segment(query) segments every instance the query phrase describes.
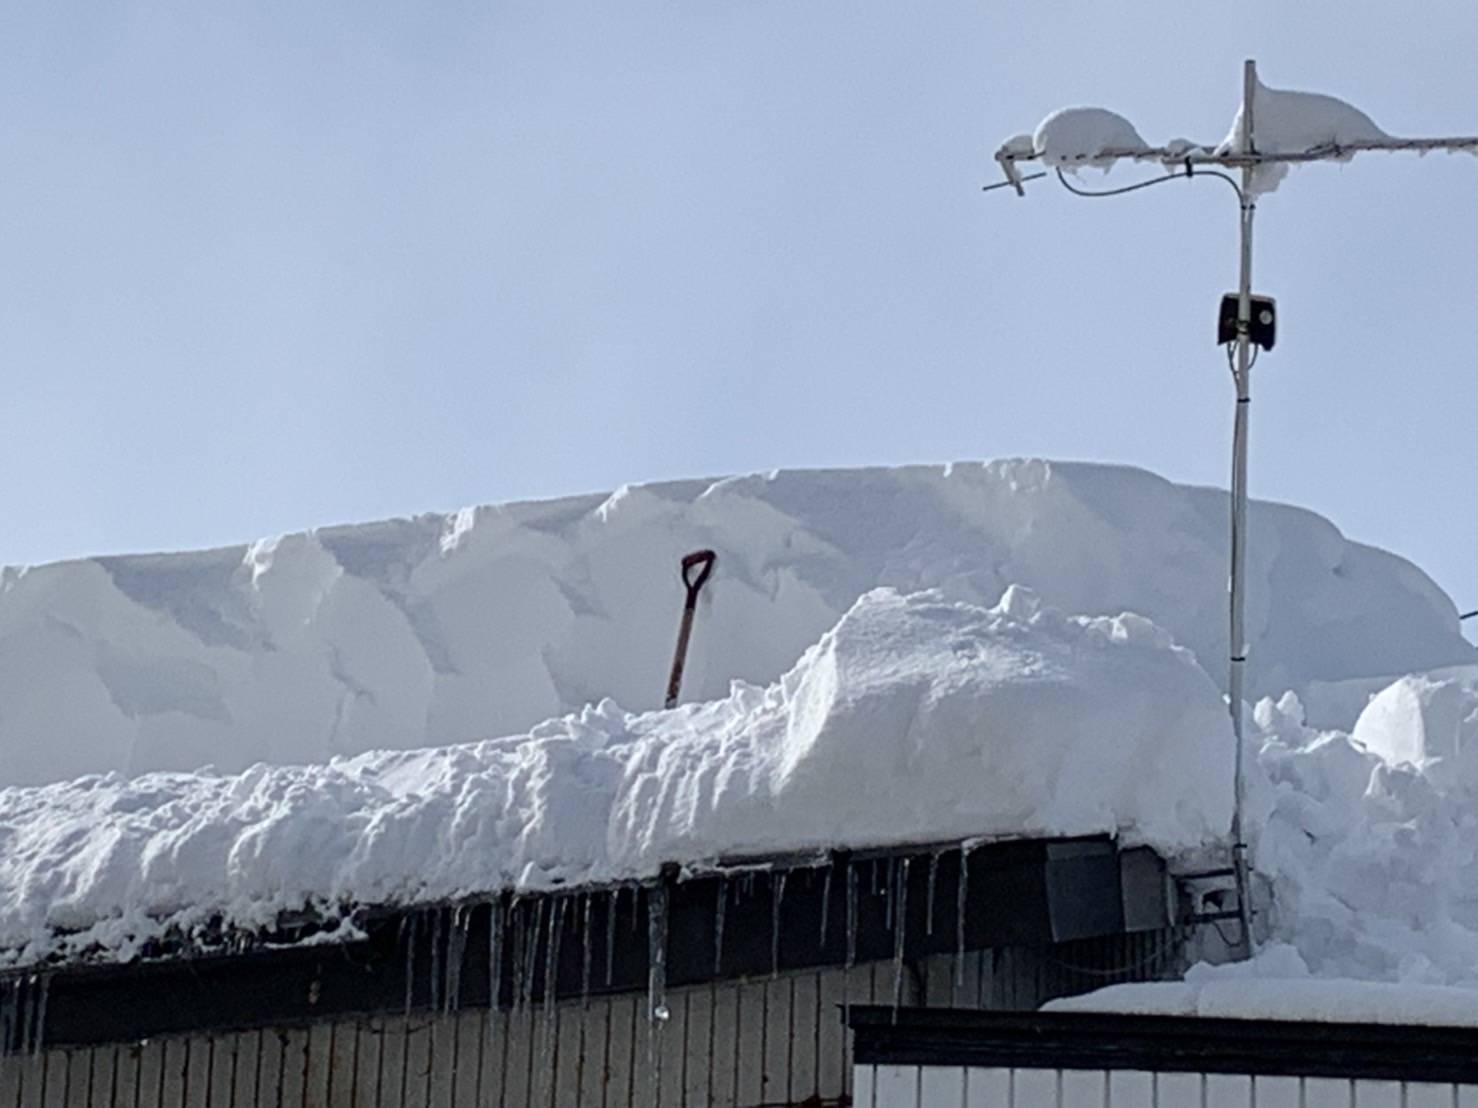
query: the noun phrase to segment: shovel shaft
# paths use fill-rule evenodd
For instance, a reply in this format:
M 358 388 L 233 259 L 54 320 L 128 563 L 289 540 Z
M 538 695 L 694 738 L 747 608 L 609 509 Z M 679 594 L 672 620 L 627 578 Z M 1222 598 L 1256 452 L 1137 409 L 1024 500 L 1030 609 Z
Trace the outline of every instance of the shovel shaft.
M 680 575 L 686 591 L 686 597 L 664 702 L 664 708 L 674 708 L 678 702 L 688 647 L 696 608 L 700 592 L 711 574 L 716 558 L 715 551 L 704 549 L 686 555 L 680 563 Z

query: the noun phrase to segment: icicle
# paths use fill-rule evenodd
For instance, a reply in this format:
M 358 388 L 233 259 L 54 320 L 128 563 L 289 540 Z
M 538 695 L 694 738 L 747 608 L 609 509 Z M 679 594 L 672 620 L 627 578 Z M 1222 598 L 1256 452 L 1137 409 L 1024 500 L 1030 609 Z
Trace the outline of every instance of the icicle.
M 554 899 L 544 961 L 541 1027 L 538 1050 L 539 1103 L 547 1103 L 555 1068 L 553 1063 L 558 1026 L 558 1017 L 556 1005 L 558 960 L 567 897 L 561 896 Z
M 38 1015 L 41 1008 L 40 978 L 35 974 L 25 978 L 21 1004 L 21 1037 L 19 1047 L 21 1053 L 34 1056 L 37 1052 L 40 1035 Z
M 450 1013 L 460 1009 L 461 975 L 467 936 L 467 909 L 465 905 L 460 905 L 453 909 L 451 933 L 448 942 L 446 972 L 446 984 L 444 992 L 444 1012 Z
M 716 912 L 714 942 L 714 954 L 713 971 L 715 976 L 719 976 L 721 972 L 727 898 L 727 877 L 721 876 L 717 880 Z
M 607 906 L 607 924 L 605 946 L 605 983 L 609 988 L 613 983 L 615 944 L 616 920 L 620 891 L 619 886 L 609 895 Z
M 964 987 L 964 958 L 966 942 L 966 923 L 969 871 L 969 857 L 970 849 L 968 845 L 962 845 L 959 854 L 960 859 L 957 901 L 957 946 L 954 979 L 952 985 L 952 1002 L 954 990 Z
M 33 1036 L 31 1042 L 31 1053 L 34 1058 L 41 1053 L 45 1037 L 50 977 L 49 973 L 39 976 L 36 980 L 38 984 L 38 994 L 35 1002 Z
M 648 1102 L 656 1105 L 660 1099 L 662 1056 L 660 1037 L 670 1015 L 666 1001 L 666 955 L 668 919 L 667 892 L 665 880 L 660 879 L 648 889 L 649 991 L 648 1067 L 651 1095 Z
M 667 911 L 667 893 L 665 882 L 658 881 L 648 889 L 649 959 L 649 1016 L 654 1023 L 664 1023 L 669 1017 L 665 995 L 666 979 Z
M 834 865 L 829 862 L 824 875 L 821 904 L 819 932 L 819 945 L 823 950 L 826 945 L 833 871 Z
M 847 874 L 846 935 L 845 967 L 849 969 L 856 963 L 858 916 L 858 878 L 855 867 L 849 862 Z
M 907 914 L 907 902 L 910 859 L 905 857 L 901 862 L 898 872 L 898 887 L 896 916 L 894 929 L 893 980 L 893 1019 L 896 1023 L 898 1009 L 901 1005 Z
M 511 967 L 512 971 L 510 1011 L 516 1011 L 521 1007 L 526 987 L 525 980 L 525 948 L 527 944 L 527 923 L 529 912 L 518 897 L 514 897 L 510 911 L 511 933 Z
M 540 941 L 545 929 L 546 897 L 536 897 L 534 904 L 532 933 L 525 936 L 525 942 L 523 950 L 524 962 L 521 972 L 522 979 L 519 1000 L 519 1006 L 521 1010 L 527 1009 L 532 1002 Z
M 444 947 L 443 921 L 445 913 L 443 909 L 438 908 L 433 910 L 430 937 L 430 952 L 431 956 L 429 990 L 430 998 L 430 1010 L 434 1013 L 442 1008 L 442 988 L 444 977 L 443 959 Z
M 895 860 L 890 857 L 886 860 L 884 872 L 886 878 L 883 889 L 885 898 L 885 927 L 889 930 L 894 930 L 895 887 Z
M 412 1009 L 414 994 L 414 956 L 417 925 L 417 916 L 413 913 L 402 919 L 401 930 L 402 939 L 405 943 L 405 975 L 404 998 L 404 1014 L 408 1017 Z
M 505 929 L 505 917 L 501 896 L 490 902 L 489 939 L 488 955 L 489 965 L 489 1005 L 492 1015 L 496 1016 L 501 1002 L 502 970 Z
M 940 857 L 940 853 L 937 849 L 930 856 L 927 884 L 926 924 L 926 935 L 932 936 L 934 929 L 934 915 L 937 879 Z
M 592 961 L 592 920 L 594 895 L 587 891 L 582 894 L 581 906 L 582 910 L 581 930 L 582 934 L 582 960 L 581 997 L 582 1009 L 588 1008 L 591 991 Z
M 0 1062 L 3 1062 L 6 1054 L 17 1048 L 17 1005 L 19 990 L 18 982 L 0 981 Z
M 782 907 L 788 875 L 787 871 L 779 871 L 773 877 L 771 956 L 771 975 L 772 979 L 778 976 L 780 951 L 780 928 Z

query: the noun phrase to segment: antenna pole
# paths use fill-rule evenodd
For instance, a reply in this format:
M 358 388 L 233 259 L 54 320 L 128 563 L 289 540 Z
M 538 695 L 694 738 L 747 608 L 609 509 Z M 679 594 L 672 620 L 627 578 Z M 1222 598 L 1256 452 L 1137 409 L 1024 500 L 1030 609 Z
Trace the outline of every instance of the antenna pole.
M 1234 798 L 1231 833 L 1240 929 L 1239 956 L 1249 957 L 1253 946 L 1246 844 L 1244 840 L 1243 813 L 1245 798 L 1243 688 L 1248 649 L 1245 632 L 1245 595 L 1247 510 L 1248 422 L 1250 404 L 1252 231 L 1255 206 L 1252 192 L 1254 165 L 1244 163 L 1241 174 L 1240 223 L 1240 267 L 1236 361 L 1234 380 L 1236 392 L 1232 461 L 1229 599 L 1229 666 L 1228 699 L 1234 735 Z M 1254 153 L 1254 96 L 1257 83 L 1255 61 L 1247 60 L 1244 65 L 1241 145 L 1244 153 Z

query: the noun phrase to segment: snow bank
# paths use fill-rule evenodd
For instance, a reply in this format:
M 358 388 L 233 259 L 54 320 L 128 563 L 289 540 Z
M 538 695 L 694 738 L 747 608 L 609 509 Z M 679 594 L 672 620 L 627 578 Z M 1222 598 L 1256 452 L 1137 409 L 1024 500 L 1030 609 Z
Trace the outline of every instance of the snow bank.
M 1249 964 L 1194 967 L 1183 984 L 1117 987 L 1066 1005 L 1080 1010 L 1159 1011 L 1231 1016 L 1478 1025 L 1478 673 L 1458 676 L 1413 675 L 1399 679 L 1371 698 L 1350 732 L 1309 728 L 1294 694 L 1257 705 L 1253 742 L 1259 749 L 1249 784 L 1253 866 L 1272 885 L 1268 942 Z
M 659 706 L 682 600 L 677 559 L 698 546 L 717 549 L 719 561 L 698 616 L 683 694 L 691 701 L 725 697 L 732 679 L 767 685 L 871 588 L 938 589 L 946 599 L 990 607 L 1012 581 L 1028 585 L 1058 609 L 1095 615 L 1141 612 L 1194 652 L 1217 681 L 1223 680 L 1226 561 L 1226 494 L 1179 486 L 1131 468 L 1019 460 L 939 467 L 795 472 L 627 487 L 611 493 L 323 530 L 208 552 L 84 560 L 0 573 L 0 784 L 37 784 L 92 773 L 121 773 L 310 762 L 369 750 L 455 744 L 521 731 L 609 696 L 634 711 Z M 1295 508 L 1253 504 L 1249 575 L 1250 690 L 1254 696 L 1356 677 L 1380 678 L 1478 658 L 1461 636 L 1453 603 L 1421 572 L 1398 557 L 1347 541 L 1325 519 Z
M 28 963 L 49 955 L 130 957 L 141 941 L 172 928 L 188 934 L 215 918 L 246 928 L 271 924 L 280 912 L 314 904 L 331 916 L 352 903 L 409 903 L 513 888 L 540 889 L 655 875 L 661 865 L 826 848 L 1002 836 L 1112 833 L 1174 852 L 1214 842 L 1228 826 L 1232 743 L 1222 696 L 1190 654 L 1142 616 L 1066 618 L 1014 586 L 993 610 L 947 601 L 938 593 L 869 592 L 778 681 L 766 687 L 737 684 L 725 699 L 666 712 L 627 714 L 608 701 L 510 738 L 430 750 L 365 754 L 305 768 L 257 766 L 240 775 L 158 773 L 127 780 L 115 774 L 0 794 L 0 960 Z

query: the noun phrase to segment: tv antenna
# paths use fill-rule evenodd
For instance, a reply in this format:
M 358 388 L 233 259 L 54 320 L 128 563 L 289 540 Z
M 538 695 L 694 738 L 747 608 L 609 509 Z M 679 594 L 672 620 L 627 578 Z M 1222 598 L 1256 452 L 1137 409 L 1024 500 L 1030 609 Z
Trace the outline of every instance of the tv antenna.
M 1230 525 L 1229 646 L 1228 703 L 1235 737 L 1232 854 L 1240 935 L 1235 954 L 1249 958 L 1253 949 L 1247 855 L 1243 824 L 1245 797 L 1243 685 L 1249 651 L 1244 626 L 1247 519 L 1247 457 L 1250 374 L 1258 350 L 1271 350 L 1276 336 L 1276 307 L 1272 299 L 1252 293 L 1252 235 L 1257 196 L 1275 186 L 1290 166 L 1317 161 L 1345 161 L 1365 151 L 1478 151 L 1478 137 L 1400 138 L 1385 135 L 1361 113 L 1334 98 L 1270 90 L 1259 84 L 1254 60 L 1244 62 L 1241 110 L 1231 136 L 1215 149 L 1180 141 L 1157 147 L 1144 145 L 1127 121 L 1097 109 L 1082 109 L 1122 124 L 1124 129 L 1100 132 L 1114 137 L 1085 149 L 1054 150 L 1036 141 L 1044 132 L 1009 140 L 994 155 L 1006 180 L 985 187 L 986 191 L 1008 188 L 1024 197 L 1026 184 L 1054 172 L 1062 185 L 1077 196 L 1116 196 L 1183 177 L 1224 179 L 1236 192 L 1240 213 L 1240 262 L 1238 291 L 1223 298 L 1218 323 L 1218 344 L 1226 346 L 1235 389 Z M 1329 126 L 1329 136 L 1304 145 L 1279 132 L 1276 117 L 1265 149 L 1260 149 L 1254 112 L 1260 102 L 1277 113 L 1280 97 L 1284 105 L 1297 100 L 1302 110 L 1331 111 L 1355 127 Z M 1107 168 L 1119 161 L 1159 164 L 1166 174 L 1116 189 L 1088 190 L 1071 183 L 1063 170 L 1089 165 Z M 1023 175 L 1017 165 L 1035 162 L 1048 166 L 1041 171 Z M 1291 132 L 1310 131 L 1310 120 L 1305 117 Z

